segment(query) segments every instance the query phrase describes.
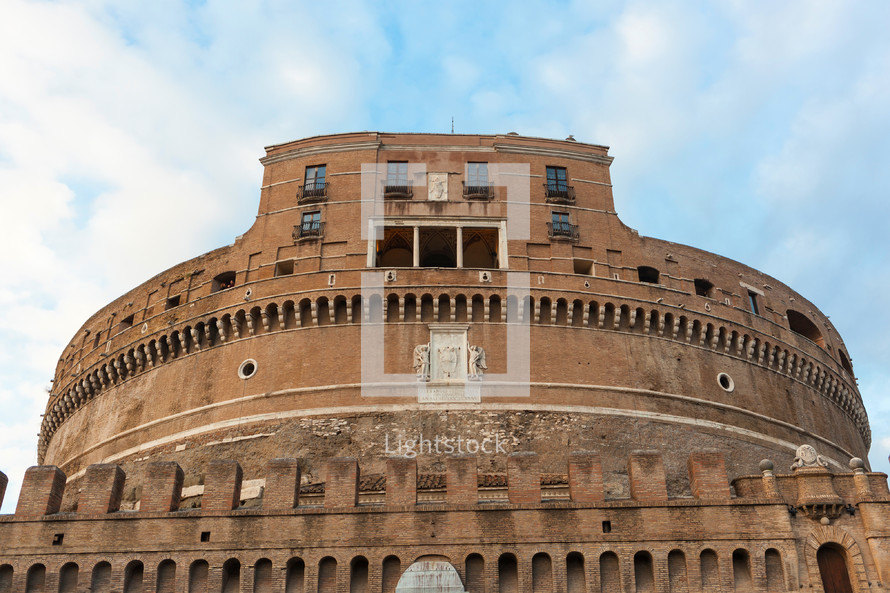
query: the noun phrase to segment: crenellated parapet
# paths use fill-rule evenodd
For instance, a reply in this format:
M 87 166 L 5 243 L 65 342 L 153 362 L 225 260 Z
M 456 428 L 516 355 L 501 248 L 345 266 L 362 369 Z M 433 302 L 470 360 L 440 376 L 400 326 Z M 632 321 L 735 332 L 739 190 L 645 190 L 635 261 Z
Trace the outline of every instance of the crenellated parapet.
M 769 461 L 763 461 L 761 475 L 728 480 L 723 456 L 717 451 L 697 451 L 688 458 L 689 495 L 667 496 L 665 464 L 657 451 L 637 451 L 626 460 L 630 498 L 610 498 L 603 488 L 602 453 L 576 452 L 569 454 L 566 474 L 541 474 L 535 453 L 513 453 L 506 460 L 507 473 L 494 475 L 478 470 L 475 456 L 446 457 L 444 474 L 418 474 L 416 458 L 390 457 L 384 476 L 363 476 L 356 458 L 333 458 L 324 463 L 323 482 L 310 483 L 301 475 L 299 459 L 269 460 L 256 501 L 244 500 L 242 467 L 234 460 L 213 460 L 205 469 L 198 508 L 179 508 L 184 497 L 181 467 L 169 461 L 148 464 L 142 482 L 142 497 L 135 510 L 120 510 L 122 488 L 127 479 L 120 467 L 108 464 L 89 466 L 80 487 L 77 510 L 67 514 L 58 511 L 66 476 L 55 466 L 35 466 L 26 473 L 15 515 L 0 517 L 0 578 L 27 579 L 39 564 L 48 579 L 62 578 L 71 562 L 85 574 L 106 568 L 123 580 L 134 578 L 132 567 L 139 565 L 148 584 L 173 564 L 182 567 L 174 578 L 189 579 L 189 570 L 201 562 L 223 573 L 234 566 L 266 571 L 266 563 L 288 575 L 297 557 L 305 570 L 304 578 L 320 579 L 328 557 L 347 568 L 357 562 L 387 565 L 387 558 L 399 558 L 398 578 L 417 557 L 449 558 L 465 584 L 475 573 L 466 571 L 477 556 L 498 566 L 491 578 L 510 579 L 503 558 L 513 558 L 526 592 L 533 567 L 568 555 L 568 564 L 590 562 L 586 585 L 644 577 L 650 569 L 654 580 L 667 585 L 680 574 L 693 590 L 712 581 L 747 579 L 754 590 L 790 590 L 818 583 L 817 551 L 829 545 L 848 551 L 853 573 L 877 583 L 888 576 L 890 535 L 885 526 L 890 504 L 886 475 L 866 472 L 860 459 L 851 460 L 851 472 L 834 472 L 819 463 L 805 463 L 778 475 Z M 306 581 L 307 592 L 326 593 L 327 584 Z M 273 585 L 253 583 L 256 591 L 281 591 Z M 553 578 L 566 579 L 562 568 Z M 710 567 L 725 562 L 723 571 Z

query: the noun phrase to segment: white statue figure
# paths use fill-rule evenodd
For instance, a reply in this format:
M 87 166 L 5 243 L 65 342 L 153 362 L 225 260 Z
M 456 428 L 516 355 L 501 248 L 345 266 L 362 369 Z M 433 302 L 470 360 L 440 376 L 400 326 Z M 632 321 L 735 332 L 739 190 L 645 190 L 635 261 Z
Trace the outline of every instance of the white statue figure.
M 428 380 L 429 374 L 429 364 L 430 366 L 429 351 L 430 347 L 428 343 L 417 345 L 414 350 L 414 362 L 413 366 L 417 375 L 417 381 L 424 381 Z
M 445 379 L 450 378 L 456 372 L 458 357 L 458 349 L 454 346 L 445 346 L 438 348 L 438 356 L 439 366 Z
M 809 445 L 801 445 L 796 451 L 796 456 L 791 467 L 793 469 L 803 467 L 827 467 L 827 463 L 821 455 L 819 455 L 813 447 Z
M 469 346 L 469 378 L 472 380 L 479 380 L 484 372 L 487 368 L 485 350 L 479 346 Z

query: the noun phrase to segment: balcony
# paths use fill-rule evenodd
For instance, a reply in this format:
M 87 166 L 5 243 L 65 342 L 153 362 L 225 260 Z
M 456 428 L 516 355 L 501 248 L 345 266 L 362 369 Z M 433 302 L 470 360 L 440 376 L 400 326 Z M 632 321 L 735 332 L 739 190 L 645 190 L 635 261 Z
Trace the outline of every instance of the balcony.
M 411 199 L 413 196 L 413 189 L 412 185 L 401 180 L 388 180 L 384 186 L 384 199 Z
M 563 183 L 554 182 L 544 183 L 545 193 L 545 198 L 548 203 L 569 204 L 575 204 L 575 194 L 573 186 L 570 186 Z
M 469 200 L 489 200 L 493 199 L 493 187 L 491 182 L 486 183 L 469 185 L 465 182 L 463 184 L 463 198 Z
M 548 237 L 552 240 L 568 240 L 576 243 L 579 239 L 579 234 L 578 225 L 575 225 L 563 222 L 552 222 L 547 223 L 548 229 Z
M 295 243 L 302 240 L 323 238 L 325 222 L 321 221 L 313 221 L 311 222 L 305 222 L 300 225 L 295 226 L 292 234 Z
M 298 203 L 302 204 L 309 203 L 323 202 L 327 200 L 327 190 L 330 185 L 330 182 L 322 181 L 315 181 L 313 182 L 309 182 L 304 185 L 299 186 L 298 195 Z

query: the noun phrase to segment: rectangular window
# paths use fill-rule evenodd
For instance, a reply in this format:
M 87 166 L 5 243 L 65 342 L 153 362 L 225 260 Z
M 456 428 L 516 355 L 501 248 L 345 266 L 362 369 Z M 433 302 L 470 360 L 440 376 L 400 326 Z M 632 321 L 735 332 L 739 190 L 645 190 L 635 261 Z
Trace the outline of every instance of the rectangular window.
M 325 184 L 326 170 L 326 165 L 322 164 L 322 165 L 311 166 L 306 168 L 306 175 L 305 179 L 307 190 L 310 185 L 316 188 L 323 188 Z
M 565 167 L 546 166 L 547 186 L 549 190 L 557 192 L 563 192 L 567 191 L 567 172 Z
M 550 238 L 557 237 L 575 238 L 575 228 L 570 222 L 569 213 L 565 212 L 559 212 L 555 211 L 551 213 Z
M 749 289 L 748 293 L 750 308 L 755 315 L 759 315 L 759 309 L 757 299 L 757 294 Z
M 302 214 L 300 230 L 300 237 L 316 236 L 320 236 L 322 231 L 321 212 L 319 211 L 313 211 L 309 212 L 305 212 Z
M 470 162 L 467 166 L 467 186 L 488 186 L 488 163 L 484 162 Z
M 399 161 L 389 161 L 387 165 L 387 186 L 408 186 L 407 169 L 407 162 Z

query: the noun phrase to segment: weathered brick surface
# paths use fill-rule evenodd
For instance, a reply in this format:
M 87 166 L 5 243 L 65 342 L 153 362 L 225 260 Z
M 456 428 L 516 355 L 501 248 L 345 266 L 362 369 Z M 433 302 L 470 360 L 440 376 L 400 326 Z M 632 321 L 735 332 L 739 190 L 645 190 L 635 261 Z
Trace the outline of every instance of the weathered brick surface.
M 510 503 L 539 503 L 541 499 L 541 480 L 538 456 L 532 452 L 512 453 L 508 458 L 507 466 L 508 470 L 508 495 Z
M 688 469 L 692 494 L 697 498 L 713 498 L 726 499 L 730 498 L 730 492 L 725 465 L 725 459 L 722 453 L 714 451 L 696 452 L 689 456 Z
M 667 500 L 666 479 L 661 453 L 653 451 L 636 451 L 631 454 L 628 464 L 628 474 L 630 482 L 630 492 L 633 499 L 642 502 L 655 502 Z
M 391 457 L 387 459 L 386 472 L 386 505 L 414 505 L 417 501 L 417 464 L 415 458 L 399 457 Z
M 571 500 L 578 503 L 592 503 L 604 501 L 603 473 L 601 459 L 598 453 L 586 452 L 574 452 L 569 455 L 568 476 Z
M 178 510 L 184 477 L 184 473 L 181 467 L 175 462 L 155 462 L 147 465 L 145 472 L 145 477 L 140 508 L 141 512 L 166 512 Z
M 78 513 L 89 514 L 95 513 L 100 514 L 116 512 L 120 507 L 121 499 L 126 476 L 122 469 L 117 464 L 95 464 L 88 467 L 82 482 L 83 488 L 80 494 L 78 505 Z
M 205 480 L 202 504 L 202 511 L 225 511 L 239 507 L 243 473 L 241 466 L 238 462 L 231 460 L 214 460 L 208 466 Z
M 446 499 L 449 504 L 475 504 L 478 499 L 477 472 L 477 460 L 475 456 L 466 455 L 462 456 L 453 456 L 446 458 Z
M 59 511 L 66 482 L 66 475 L 57 466 L 35 466 L 26 470 L 16 509 L 16 515 L 28 516 L 53 514 Z
M 299 505 L 299 495 L 301 475 L 298 459 L 277 458 L 270 461 L 267 467 L 263 497 L 263 509 L 292 509 Z
M 357 461 L 353 458 L 335 458 L 328 461 L 326 467 L 325 497 L 324 502 L 325 507 L 349 507 L 354 506 L 358 503 L 359 469 Z

